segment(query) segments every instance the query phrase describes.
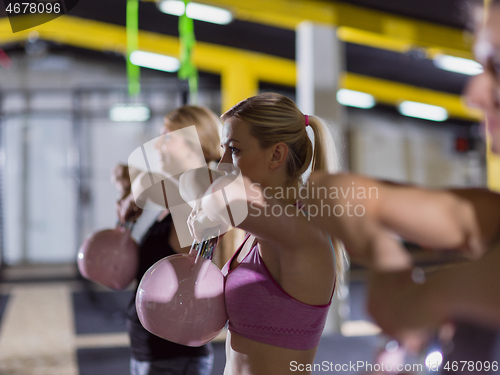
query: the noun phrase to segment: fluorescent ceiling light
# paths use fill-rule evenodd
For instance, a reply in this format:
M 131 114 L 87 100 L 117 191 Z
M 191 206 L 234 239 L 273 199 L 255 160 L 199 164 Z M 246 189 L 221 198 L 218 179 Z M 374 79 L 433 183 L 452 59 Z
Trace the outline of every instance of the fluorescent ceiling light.
M 150 109 L 146 105 L 142 104 L 117 104 L 110 109 L 109 116 L 112 121 L 119 122 L 142 122 L 147 121 L 150 117 Z
M 224 25 L 230 23 L 233 19 L 231 12 L 227 10 L 220 8 L 197 3 L 189 2 L 187 8 L 187 16 L 193 19 L 213 23 Z M 175 0 L 163 0 L 158 5 L 159 9 L 164 13 L 179 16 L 183 15 L 185 10 L 185 6 L 183 1 Z
M 434 58 L 434 65 L 439 68 L 445 70 L 463 74 L 473 76 L 482 73 L 483 71 L 482 65 L 473 60 L 453 56 L 445 55 L 439 55 Z
M 399 106 L 399 111 L 402 115 L 434 121 L 445 121 L 448 117 L 448 113 L 445 108 L 437 106 L 421 103 L 409 101 L 403 101 Z
M 350 90 L 346 89 L 340 89 L 337 93 L 337 99 L 339 103 L 345 106 L 349 106 L 354 107 L 367 109 L 375 106 L 375 100 L 373 96 L 369 94 L 357 91 Z
M 183 1 L 161 1 L 158 6 L 161 12 L 172 15 L 179 16 L 183 15 L 185 11 L 185 5 Z
M 173 57 L 164 55 L 141 51 L 133 51 L 130 56 L 130 60 L 132 64 L 147 68 L 159 70 L 169 72 L 175 72 L 179 69 L 180 65 L 179 60 Z

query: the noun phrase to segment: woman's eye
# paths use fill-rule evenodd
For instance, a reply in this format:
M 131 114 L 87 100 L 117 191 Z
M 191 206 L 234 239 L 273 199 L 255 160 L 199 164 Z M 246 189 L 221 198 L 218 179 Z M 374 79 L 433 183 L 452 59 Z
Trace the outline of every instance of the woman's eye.
M 226 150 L 228 150 L 232 153 L 230 154 L 235 154 L 239 152 L 240 150 L 232 146 L 227 146 L 221 145 L 221 149 L 222 147 L 225 153 Z

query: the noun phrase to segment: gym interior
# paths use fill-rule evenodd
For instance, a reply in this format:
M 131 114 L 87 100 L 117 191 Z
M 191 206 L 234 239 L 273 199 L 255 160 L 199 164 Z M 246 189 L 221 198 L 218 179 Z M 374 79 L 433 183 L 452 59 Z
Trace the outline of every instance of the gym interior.
M 471 76 L 479 73 L 472 54 L 473 36 L 467 4 L 457 0 L 252 0 L 195 0 L 227 11 L 231 19 L 218 23 L 193 17 L 195 43 L 190 62 L 197 68 L 195 91 L 190 80 L 178 75 L 184 39 L 177 14 L 166 12 L 168 0 L 137 0 L 135 42 L 129 33 L 135 29 L 127 8 L 132 0 L 78 0 L 62 15 L 42 24 L 14 31 L 11 12 L 0 4 L 0 373 L 7 375 L 129 375 L 130 344 L 126 329 L 126 310 L 136 285 L 117 292 L 83 278 L 77 267 L 77 252 L 85 238 L 94 232 L 115 227 L 117 193 L 109 174 L 116 164 L 126 164 L 131 151 L 157 136 L 166 113 L 181 105 L 195 102 L 220 115 L 242 99 L 264 92 L 276 92 L 291 98 L 304 113 L 325 118 L 333 134 L 343 170 L 384 180 L 430 188 L 500 186 L 488 173 L 495 161 L 488 158 L 481 128 L 482 113 L 466 104 L 462 94 Z M 340 295 L 333 301 L 314 363 L 319 364 L 371 363 L 389 341 L 366 311 L 366 269 L 354 263 L 349 268 Z M 443 267 L 462 260 L 453 254 L 428 254 L 407 243 L 417 263 L 423 267 Z M 133 48 L 172 59 L 178 66 L 160 68 L 129 62 Z M 213 342 L 215 358 L 212 375 L 223 374 L 225 361 L 225 328 Z M 159 212 L 145 210 L 131 233 L 138 240 Z M 362 374 L 370 368 L 359 367 L 317 368 L 312 373 Z

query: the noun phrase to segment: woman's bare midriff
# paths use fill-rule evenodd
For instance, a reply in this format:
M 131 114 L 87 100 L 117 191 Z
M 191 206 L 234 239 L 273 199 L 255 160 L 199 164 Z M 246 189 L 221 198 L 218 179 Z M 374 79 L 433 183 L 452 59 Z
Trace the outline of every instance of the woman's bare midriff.
M 224 375 L 277 375 L 297 373 L 306 374 L 311 374 L 310 370 L 301 372 L 297 368 L 306 368 L 306 364 L 313 364 L 317 348 L 306 350 L 296 350 L 283 348 L 254 341 L 228 331 L 226 342 L 226 365 Z

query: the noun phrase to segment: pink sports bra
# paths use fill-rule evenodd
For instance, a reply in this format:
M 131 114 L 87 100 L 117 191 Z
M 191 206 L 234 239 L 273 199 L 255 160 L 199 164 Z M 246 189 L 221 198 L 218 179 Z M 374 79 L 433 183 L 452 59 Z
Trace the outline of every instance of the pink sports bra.
M 229 330 L 249 339 L 268 344 L 285 348 L 300 350 L 307 350 L 317 347 L 323 330 L 331 301 L 325 305 L 309 305 L 299 301 L 289 295 L 273 278 L 260 256 L 257 245 L 254 246 L 240 264 L 230 271 L 231 262 L 241 249 L 242 245 L 229 261 L 223 267 L 222 272 L 225 277 L 225 300 L 229 321 Z M 248 234 L 245 241 L 249 238 Z

